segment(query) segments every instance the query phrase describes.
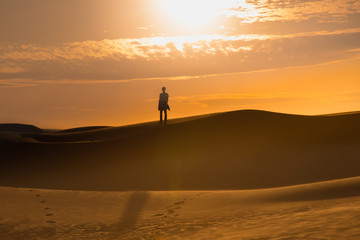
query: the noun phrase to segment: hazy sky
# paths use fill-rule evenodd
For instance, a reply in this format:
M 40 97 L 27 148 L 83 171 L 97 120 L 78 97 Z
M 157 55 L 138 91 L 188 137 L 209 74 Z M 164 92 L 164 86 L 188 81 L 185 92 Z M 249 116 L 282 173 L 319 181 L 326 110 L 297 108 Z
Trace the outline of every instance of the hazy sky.
M 17 122 L 34 124 L 46 128 L 62 128 L 86 125 L 121 125 L 158 119 L 157 100 L 162 86 L 166 86 L 170 95 L 170 118 L 214 112 L 250 108 L 293 113 L 314 114 L 360 110 L 360 1 L 340 0 L 88 0 L 0 0 L 0 122 Z

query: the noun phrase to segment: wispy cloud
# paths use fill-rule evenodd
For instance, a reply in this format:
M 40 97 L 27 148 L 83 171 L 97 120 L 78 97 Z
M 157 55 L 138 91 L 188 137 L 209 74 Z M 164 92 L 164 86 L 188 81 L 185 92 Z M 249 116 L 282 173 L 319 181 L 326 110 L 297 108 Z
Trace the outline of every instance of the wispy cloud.
M 297 95 L 292 93 L 257 93 L 259 94 L 251 93 L 216 93 L 214 94 L 205 94 L 186 96 L 179 96 L 171 97 L 171 102 L 176 105 L 181 104 L 187 104 L 196 105 L 204 108 L 217 106 L 218 107 L 247 106 L 251 105 L 255 107 L 258 105 L 289 102 L 302 101 L 308 100 L 316 97 L 302 94 Z M 147 99 L 147 101 L 155 101 L 159 100 L 154 98 L 152 99 Z
M 357 101 L 360 97 L 360 92 L 325 92 L 317 91 L 315 92 L 300 92 L 296 93 L 292 92 L 270 92 L 248 93 L 223 93 L 203 94 L 184 96 L 172 96 L 171 101 L 173 105 L 195 105 L 203 108 L 224 107 L 238 107 L 236 108 L 249 107 L 260 108 L 263 106 L 270 106 L 274 104 L 284 104 L 289 103 L 293 104 L 298 103 L 306 103 L 310 104 L 316 102 L 322 101 L 325 99 L 329 100 L 330 99 L 336 102 L 352 102 Z M 158 101 L 158 98 L 145 99 L 150 102 L 154 102 Z
M 159 37 L 132 39 L 122 39 L 66 43 L 60 46 L 41 46 L 32 44 L 22 45 L 4 43 L 0 44 L 0 79 L 62 80 L 124 80 L 142 78 L 176 77 L 251 71 L 257 70 L 314 64 L 353 57 L 359 54 L 356 50 L 360 48 L 360 28 L 333 31 L 320 31 L 281 35 L 266 35 L 252 34 L 232 36 L 218 35 L 203 35 L 188 37 Z
M 229 36 L 217 34 L 173 37 L 156 37 L 133 39 L 107 39 L 100 41 L 89 41 L 66 43 L 59 47 L 42 47 L 38 45 L 30 44 L 21 44 L 23 45 L 4 43 L 0 44 L 0 60 L 31 60 L 35 61 L 50 60 L 80 60 L 86 58 L 104 58 L 108 57 L 134 59 L 143 57 L 150 61 L 159 57 L 170 57 L 178 53 L 185 57 L 189 53 L 205 52 L 210 53 L 217 51 L 224 53 L 237 52 L 240 50 L 252 50 L 246 42 L 258 40 L 267 40 L 286 39 L 302 37 L 339 35 L 343 34 L 360 33 L 360 28 L 349 29 L 333 31 L 318 31 L 279 35 L 241 34 L 243 35 Z M 244 46 L 239 47 L 231 44 L 244 42 Z M 11 65 L 14 67 L 15 63 L 9 63 L 7 67 Z
M 314 18 L 324 22 L 344 22 L 350 14 L 360 13 L 360 1 L 328 0 L 291 0 L 287 1 L 279 0 L 238 0 L 233 3 L 234 7 L 225 10 L 226 16 L 233 16 L 245 23 L 276 21 L 302 21 Z

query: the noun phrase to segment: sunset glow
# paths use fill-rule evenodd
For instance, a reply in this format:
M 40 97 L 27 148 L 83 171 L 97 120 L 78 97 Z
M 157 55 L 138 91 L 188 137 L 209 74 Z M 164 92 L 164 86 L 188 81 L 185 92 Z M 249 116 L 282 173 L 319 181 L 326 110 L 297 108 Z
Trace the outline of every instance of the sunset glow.
M 0 0 L 0 240 L 23 240 L 44 239 L 48 240 L 187 239 L 195 240 L 242 239 L 329 239 L 347 240 L 360 238 L 360 0 Z
M 156 99 L 162 86 L 167 86 L 172 108 L 170 118 L 248 108 L 311 114 L 359 110 L 359 90 L 360 28 L 360 3 L 356 1 L 329 0 L 319 1 L 181 0 L 125 0 L 93 1 L 77 0 L 72 2 L 55 0 L 51 3 L 43 0 L 31 4 L 24 0 L 15 1 L 5 0 L 0 2 L 0 106 L 2 122 L 24 122 L 53 127 L 64 127 L 82 125 L 120 125 L 157 119 Z
M 205 25 L 214 23 L 217 17 L 223 13 L 221 12 L 229 8 L 233 5 L 235 1 L 231 0 L 221 0 L 223 1 L 213 0 L 161 0 L 160 4 L 162 8 L 169 20 L 173 20 L 181 26 L 184 26 L 188 28 L 197 29 L 205 26 Z

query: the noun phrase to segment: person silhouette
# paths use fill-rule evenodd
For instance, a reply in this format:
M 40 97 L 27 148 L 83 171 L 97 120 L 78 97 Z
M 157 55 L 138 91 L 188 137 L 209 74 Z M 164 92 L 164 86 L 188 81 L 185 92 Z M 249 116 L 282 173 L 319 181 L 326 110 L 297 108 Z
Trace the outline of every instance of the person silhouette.
M 171 111 L 170 110 L 170 106 L 169 108 L 168 101 L 169 97 L 168 93 L 164 92 L 166 91 L 166 88 L 164 87 L 162 87 L 162 91 L 163 91 L 160 95 L 159 100 L 158 109 L 160 112 L 160 125 L 163 121 L 163 111 L 164 113 L 164 121 L 165 125 L 167 121 L 167 110 Z

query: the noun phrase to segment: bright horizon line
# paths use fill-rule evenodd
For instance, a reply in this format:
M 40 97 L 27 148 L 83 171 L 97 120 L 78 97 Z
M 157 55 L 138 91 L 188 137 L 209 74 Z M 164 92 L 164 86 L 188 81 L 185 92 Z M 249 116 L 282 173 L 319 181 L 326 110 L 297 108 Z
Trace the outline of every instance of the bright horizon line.
M 305 116 L 332 116 L 347 115 L 356 114 L 360 113 L 360 109 L 358 110 L 347 111 L 341 112 L 327 112 L 315 114 L 308 114 L 302 113 L 274 111 L 262 109 L 252 109 L 248 108 L 250 109 L 243 109 L 224 111 L 211 112 L 197 115 L 185 115 L 180 117 L 170 118 L 169 117 L 168 121 L 180 120 L 183 119 L 201 117 L 220 114 L 243 111 L 251 111 L 264 112 L 280 114 L 288 115 Z M 121 125 L 83 125 L 79 126 L 79 125 L 66 128 L 43 128 L 36 124 L 30 123 L 8 122 L 1 122 L 0 125 L 3 124 L 12 124 L 31 125 L 39 128 L 43 130 L 64 130 L 77 128 L 90 127 L 125 127 L 144 124 L 155 123 L 159 121 L 157 120 L 150 120 L 146 121 L 140 122 L 135 122 L 127 124 Z

